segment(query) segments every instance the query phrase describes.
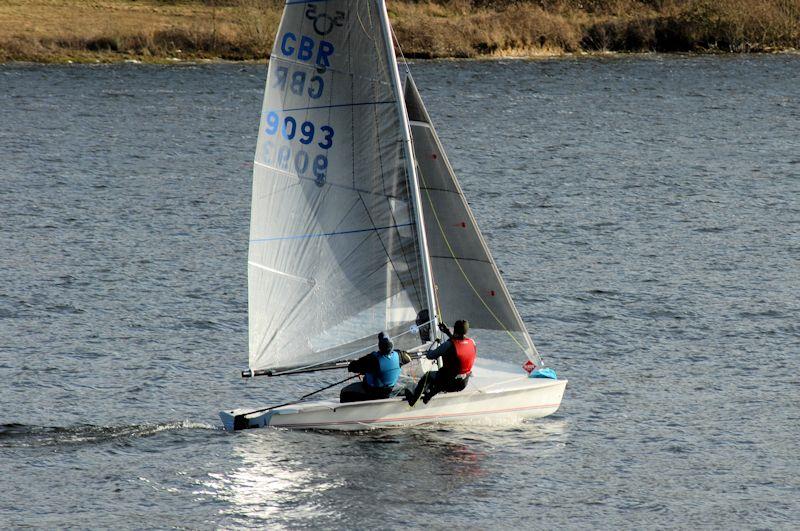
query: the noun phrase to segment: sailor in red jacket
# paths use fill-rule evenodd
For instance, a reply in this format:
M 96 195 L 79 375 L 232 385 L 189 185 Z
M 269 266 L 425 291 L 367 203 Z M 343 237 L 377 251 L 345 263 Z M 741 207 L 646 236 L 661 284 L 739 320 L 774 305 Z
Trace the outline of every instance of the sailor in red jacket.
M 455 321 L 453 334 L 444 323 L 439 323 L 439 329 L 450 338 L 435 349 L 427 353 L 426 358 L 434 360 L 441 357 L 443 362 L 442 368 L 437 371 L 430 371 L 423 376 L 413 392 L 406 390 L 406 398 L 410 406 L 414 406 L 421 396 L 426 404 L 435 395 L 440 392 L 457 392 L 466 388 L 477 353 L 477 349 L 474 341 L 466 336 L 469 329 L 469 323 L 465 320 Z

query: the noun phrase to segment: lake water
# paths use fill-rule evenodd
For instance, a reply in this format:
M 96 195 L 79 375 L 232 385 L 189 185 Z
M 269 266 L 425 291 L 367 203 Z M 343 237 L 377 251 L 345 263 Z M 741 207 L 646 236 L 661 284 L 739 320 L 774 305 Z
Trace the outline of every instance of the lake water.
M 246 262 L 251 166 L 265 74 L 264 65 L 160 66 L 0 66 L 0 527 L 134 527 L 533 528 L 641 528 L 645 527 L 796 528 L 800 521 L 800 122 L 800 56 L 691 57 L 655 55 L 607 59 L 418 63 L 412 70 L 473 209 L 543 356 L 569 383 L 561 410 L 549 418 L 512 425 L 427 427 L 346 435 L 265 429 L 232 434 L 222 431 L 217 410 L 280 402 L 342 377 L 338 374 L 243 382 L 237 373 L 246 366 Z

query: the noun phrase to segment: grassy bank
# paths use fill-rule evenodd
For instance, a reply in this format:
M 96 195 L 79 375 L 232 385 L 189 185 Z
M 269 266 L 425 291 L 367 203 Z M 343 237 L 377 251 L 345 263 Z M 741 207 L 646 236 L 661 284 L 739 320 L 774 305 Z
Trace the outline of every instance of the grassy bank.
M 800 48 L 800 0 L 449 0 L 429 1 L 388 0 L 389 12 L 406 56 L 415 57 L 535 56 L 585 51 L 639 52 L 644 51 L 700 51 L 745 52 Z M 280 18 L 283 0 L 0 0 L 0 61 L 35 61 L 39 62 L 144 60 L 153 62 L 198 59 L 257 60 L 267 56 Z

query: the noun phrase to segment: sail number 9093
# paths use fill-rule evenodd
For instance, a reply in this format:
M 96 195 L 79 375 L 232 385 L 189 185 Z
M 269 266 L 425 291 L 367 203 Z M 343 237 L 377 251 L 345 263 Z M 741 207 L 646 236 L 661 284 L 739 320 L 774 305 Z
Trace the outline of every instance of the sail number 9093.
M 291 116 L 286 116 L 281 121 L 277 112 L 272 111 L 267 114 L 265 133 L 268 135 L 276 135 L 280 130 L 280 136 L 290 141 L 298 138 L 300 143 L 304 145 L 308 145 L 312 143 L 316 136 L 318 140 L 317 144 L 321 149 L 328 150 L 333 146 L 334 129 L 327 125 L 322 126 L 318 128 L 310 121 L 304 121 L 298 126 L 297 120 Z
M 319 187 L 326 183 L 328 161 L 327 154 L 319 154 L 312 157 L 302 148 L 293 151 L 292 147 L 284 145 L 276 148 L 272 141 L 265 141 L 262 155 L 267 164 L 273 164 L 282 170 L 287 171 L 293 170 L 301 177 L 311 177 Z M 269 136 L 275 136 L 290 141 L 296 140 L 304 146 L 309 146 L 316 141 L 316 146 L 323 150 L 328 150 L 333 147 L 334 129 L 328 125 L 317 127 L 312 121 L 304 121 L 298 125 L 298 121 L 293 116 L 284 116 L 282 120 L 278 112 L 271 111 L 266 114 L 264 132 Z

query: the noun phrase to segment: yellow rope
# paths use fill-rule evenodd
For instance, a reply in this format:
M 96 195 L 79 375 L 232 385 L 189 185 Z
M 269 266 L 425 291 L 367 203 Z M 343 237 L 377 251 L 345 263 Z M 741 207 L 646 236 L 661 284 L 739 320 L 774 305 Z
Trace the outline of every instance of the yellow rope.
M 429 192 L 423 173 L 419 171 L 419 176 L 425 189 L 426 196 L 443 239 L 452 257 L 459 269 L 462 275 L 479 300 L 496 321 L 520 348 L 524 353 L 528 350 L 524 347 L 514 335 L 495 314 L 470 280 L 455 254 L 451 245 L 446 235 Z M 437 313 L 440 313 L 439 308 L 437 303 Z

